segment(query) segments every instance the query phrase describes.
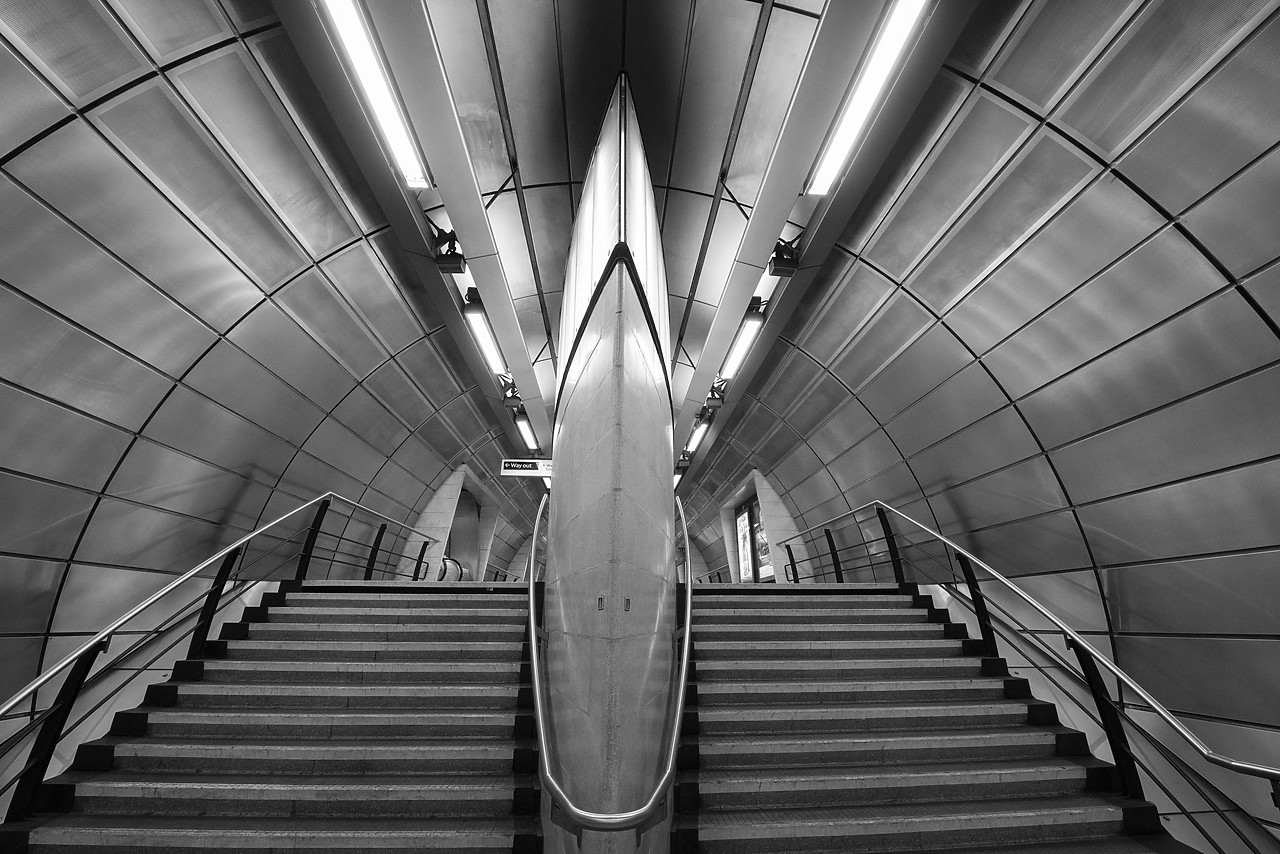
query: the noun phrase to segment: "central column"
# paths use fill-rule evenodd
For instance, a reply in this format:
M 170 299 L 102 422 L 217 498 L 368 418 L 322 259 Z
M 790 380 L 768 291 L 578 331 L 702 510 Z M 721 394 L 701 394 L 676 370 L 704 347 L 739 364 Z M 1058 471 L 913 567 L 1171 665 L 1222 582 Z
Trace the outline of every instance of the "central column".
M 660 773 L 673 686 L 673 632 L 677 605 L 674 548 L 672 403 L 668 372 L 669 327 L 665 273 L 653 193 L 636 119 L 624 76 L 615 89 L 584 183 L 567 268 L 560 338 L 562 352 L 554 427 L 555 471 L 550 506 L 545 612 L 550 737 L 557 774 L 575 804 L 597 813 L 637 809 L 649 795 Z M 665 823 L 646 831 L 638 850 L 635 832 L 584 833 L 582 851 L 666 851 L 669 831 Z M 547 851 L 577 852 L 577 840 L 553 822 L 545 805 L 543 828 Z

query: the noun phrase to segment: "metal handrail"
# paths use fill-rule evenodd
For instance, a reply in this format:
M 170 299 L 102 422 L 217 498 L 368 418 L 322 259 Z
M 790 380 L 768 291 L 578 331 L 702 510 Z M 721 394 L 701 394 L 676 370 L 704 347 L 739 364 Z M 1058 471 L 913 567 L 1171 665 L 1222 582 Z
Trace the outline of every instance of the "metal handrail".
M 684 637 L 672 727 L 662 775 L 645 803 L 637 809 L 616 813 L 599 813 L 586 810 L 574 804 L 556 779 L 550 765 L 550 746 L 546 728 L 541 675 L 538 657 L 538 633 L 534 576 L 539 528 L 547 497 L 544 493 L 535 518 L 529 562 L 528 583 L 530 602 L 529 634 L 532 677 L 540 760 L 540 776 L 544 786 L 573 823 L 585 829 L 609 831 L 619 831 L 641 827 L 665 801 L 665 795 L 674 780 L 685 702 L 691 646 L 693 580 L 686 582 Z M 687 523 L 682 503 L 677 497 L 676 502 L 687 549 L 688 540 Z
M 375 511 L 334 492 L 330 491 L 316 497 L 272 521 L 262 526 L 222 549 L 134 607 L 101 630 L 85 643 L 39 675 L 0 707 L 0 719 L 8 714 L 87 652 L 102 642 L 109 639 L 125 625 L 202 571 L 220 561 L 233 551 L 241 548 L 254 538 L 298 513 L 326 499 L 335 499 L 411 531 L 412 527 Z
M 1050 622 L 1078 648 L 1086 653 L 1113 676 L 1122 682 L 1147 703 L 1156 714 L 1196 750 L 1205 761 L 1233 771 L 1280 782 L 1280 768 L 1233 759 L 1213 751 L 1138 683 L 1045 607 L 979 558 L 950 539 L 882 501 L 875 500 L 830 521 L 856 514 L 877 506 L 893 513 L 944 543 L 979 567 Z

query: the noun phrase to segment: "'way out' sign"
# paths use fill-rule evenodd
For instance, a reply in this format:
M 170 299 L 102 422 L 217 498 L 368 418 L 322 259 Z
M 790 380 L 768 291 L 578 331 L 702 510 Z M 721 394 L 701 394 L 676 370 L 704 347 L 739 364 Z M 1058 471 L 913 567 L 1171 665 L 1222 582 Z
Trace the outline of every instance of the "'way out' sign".
M 500 474 L 504 476 L 525 477 L 548 477 L 552 475 L 552 461 L 548 459 L 503 459 Z

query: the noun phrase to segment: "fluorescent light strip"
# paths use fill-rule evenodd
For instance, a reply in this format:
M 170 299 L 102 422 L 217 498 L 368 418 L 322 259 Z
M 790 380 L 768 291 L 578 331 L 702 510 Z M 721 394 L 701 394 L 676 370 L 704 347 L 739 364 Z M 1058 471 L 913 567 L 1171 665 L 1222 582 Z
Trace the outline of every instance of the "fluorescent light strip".
M 400 109 L 392 93 L 386 72 L 378 58 L 364 20 L 354 0 L 323 0 L 337 35 L 355 72 L 376 121 L 407 184 L 412 188 L 430 188 L 425 167 L 413 142 Z
M 678 488 L 680 484 L 683 477 L 683 473 L 679 473 L 674 475 L 674 488 Z
M 522 438 L 526 446 L 529 451 L 538 451 L 539 445 L 527 415 L 516 419 L 515 423 Z
M 745 317 L 726 359 L 719 373 L 720 378 L 731 379 L 741 367 L 751 346 L 764 323 L 763 313 L 751 312 Z
M 697 424 L 692 433 L 689 442 L 685 445 L 685 450 L 691 455 L 695 453 L 709 428 L 711 422 L 707 421 L 702 421 Z
M 550 491 L 552 487 L 551 481 L 551 477 L 543 477 L 542 481 L 547 490 Z
M 491 371 L 495 374 L 501 375 L 507 373 L 506 365 L 486 316 L 481 308 L 464 310 L 464 314 L 471 326 L 473 333 Z
M 875 103 L 879 98 L 929 0 L 897 0 L 847 103 L 840 116 L 836 129 L 823 154 L 807 190 L 808 194 L 825 195 L 841 171 L 851 151 L 861 136 Z

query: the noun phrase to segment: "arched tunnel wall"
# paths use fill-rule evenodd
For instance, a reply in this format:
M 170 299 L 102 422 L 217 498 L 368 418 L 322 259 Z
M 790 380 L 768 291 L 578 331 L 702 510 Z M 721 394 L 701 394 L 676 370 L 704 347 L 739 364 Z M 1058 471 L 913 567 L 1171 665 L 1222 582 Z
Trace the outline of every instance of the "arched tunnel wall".
M 434 490 L 461 461 L 490 485 L 508 525 L 529 533 L 535 492 L 522 481 L 492 477 L 509 448 L 439 316 L 407 286 L 390 230 L 267 3 L 177 4 L 120 1 L 109 6 L 69 0 L 0 8 L 0 349 L 0 694 L 5 698 L 119 614 L 221 546 L 329 489 L 411 524 Z M 372 529 L 348 530 L 368 542 Z
M 1280 253 L 1280 115 L 1276 110 L 1280 25 L 1261 3 L 1164 4 L 1148 9 L 1118 38 L 1124 4 L 1005 4 L 1005 15 L 980 16 L 963 36 L 839 244 L 722 430 L 688 496 L 691 524 L 707 557 L 723 553 L 718 508 L 753 466 L 772 474 L 801 527 L 817 524 L 875 498 L 889 502 L 974 549 L 1094 640 L 1219 750 L 1280 760 L 1273 729 L 1280 726 L 1280 655 L 1273 617 L 1280 597 Z

